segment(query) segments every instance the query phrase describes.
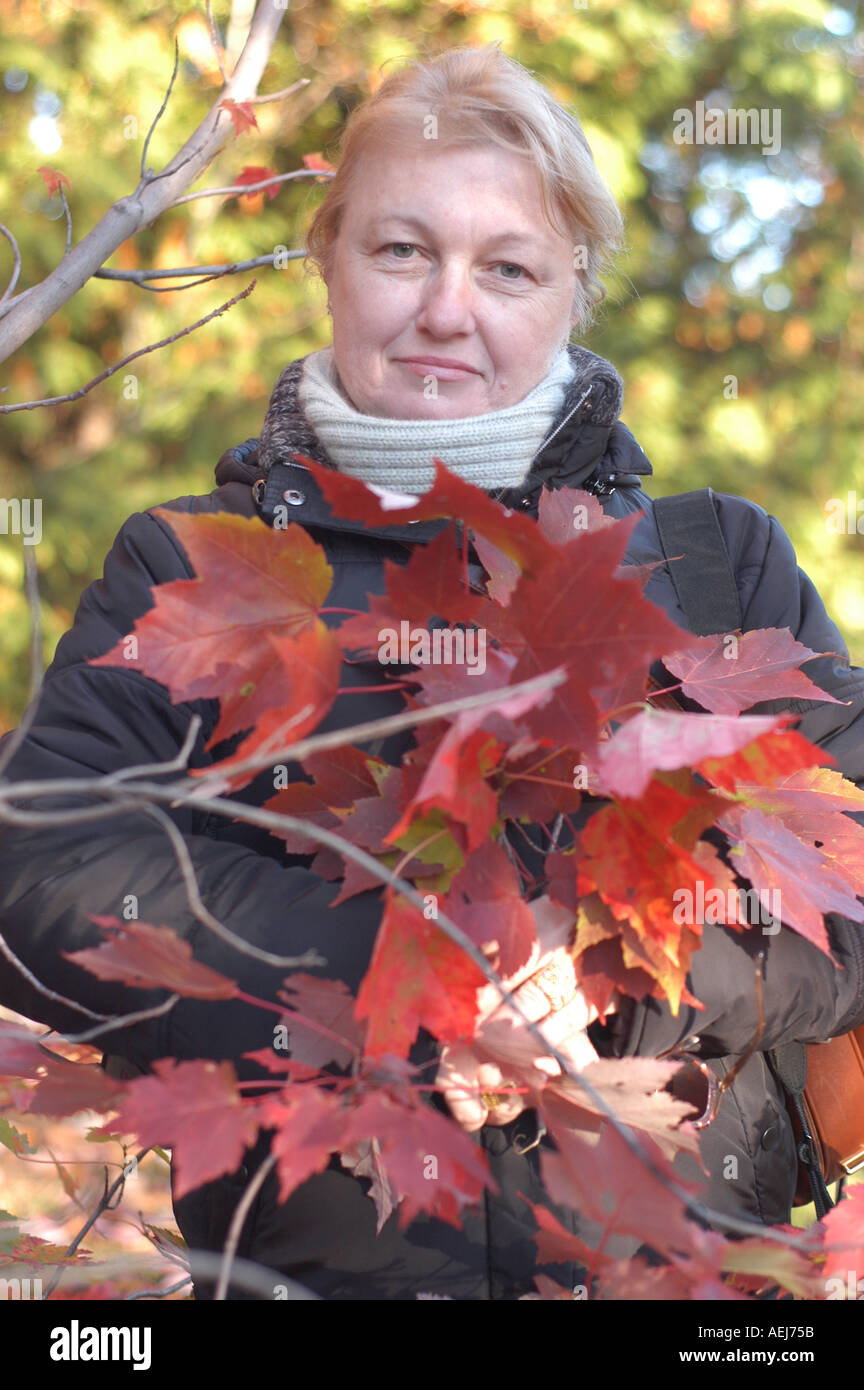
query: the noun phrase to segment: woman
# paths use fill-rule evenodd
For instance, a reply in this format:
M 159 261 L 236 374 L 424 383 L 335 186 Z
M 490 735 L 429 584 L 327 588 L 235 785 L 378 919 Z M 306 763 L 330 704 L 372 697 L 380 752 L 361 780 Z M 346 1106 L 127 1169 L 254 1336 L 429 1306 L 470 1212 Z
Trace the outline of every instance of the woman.
M 453 51 L 393 74 L 348 120 L 339 169 L 311 226 L 309 251 L 328 287 L 334 344 L 288 365 L 279 378 L 259 437 L 221 457 L 215 492 L 170 504 L 184 512 L 259 515 L 272 526 L 279 506 L 325 547 L 335 575 L 331 604 L 382 591 L 383 559 L 408 555 L 423 525 L 361 533 L 334 517 L 296 452 L 378 487 L 419 495 L 431 485 L 433 452 L 461 477 L 535 518 L 542 488 L 583 487 L 595 493 L 612 518 L 642 512 L 627 555 L 634 562 L 663 559 L 650 501 L 638 485 L 651 466 L 619 418 L 623 385 L 611 364 L 568 341 L 600 296 L 597 273 L 620 237 L 620 217 L 577 124 L 523 68 L 493 47 Z M 449 1106 L 488 1154 L 499 1190 L 459 1229 L 422 1217 L 400 1233 L 391 1217 L 378 1237 L 366 1185 L 335 1161 L 279 1206 L 272 1172 L 249 1211 L 238 1252 L 327 1297 L 509 1299 L 531 1291 L 536 1267 L 532 1220 L 518 1193 L 541 1201 L 536 1125 L 518 1100 L 490 1109 L 487 1089 L 502 1079 L 467 1047 L 444 1050 L 440 1081 Z M 135 893 L 141 920 L 171 924 L 207 962 L 259 997 L 274 998 L 282 974 L 235 952 L 192 919 L 172 846 L 160 828 L 140 814 L 119 812 L 109 820 L 34 830 L 6 828 L 0 880 L 0 925 L 15 953 L 50 988 L 103 1012 L 158 1003 L 161 992 L 118 990 L 69 966 L 62 954 L 98 940 L 89 913 L 114 913 Z M 90 586 L 48 672 L 35 723 L 8 772 L 16 779 L 105 772 L 175 756 L 193 711 L 204 719 L 191 764 L 204 767 L 216 713 L 213 701 L 173 707 L 162 687 L 134 672 L 86 664 L 111 648 L 151 604 L 150 586 L 194 573 L 167 527 L 148 512 L 129 518 L 106 561 L 104 579 Z M 279 953 L 320 949 L 330 973 L 356 988 L 366 968 L 380 913 L 380 894 L 367 891 L 330 910 L 336 891 L 262 832 L 175 807 L 207 908 L 247 940 Z M 708 1058 L 719 1076 L 746 1050 L 756 1029 L 751 945 L 725 927 L 707 926 L 688 981 L 705 1012 L 622 1000 L 608 1027 L 585 1032 L 594 1017 L 555 953 L 531 961 L 519 997 L 534 1018 L 547 1021 L 577 1064 L 601 1052 L 655 1056 L 682 1044 Z M 783 1101 L 761 1052 L 749 1058 L 704 1140 L 710 1207 L 767 1222 L 787 1220 L 794 1186 L 795 1152 Z M 833 1036 L 864 1019 L 864 947 L 859 927 L 835 918 L 831 928 L 841 969 L 793 931 L 759 939 L 766 952 L 764 1046 Z M 778 523 L 753 504 L 721 496 L 718 515 L 736 572 L 745 628 L 786 627 L 816 652 L 845 648 Z M 169 1012 L 108 1036 L 105 1050 L 144 1071 L 159 1056 L 231 1058 L 242 1075 L 260 1075 L 240 1055 L 271 1041 L 266 1015 L 241 1003 L 183 1000 Z M 235 1177 L 210 1184 L 175 1202 L 177 1221 L 191 1247 L 219 1250 L 240 1195 L 268 1149 L 262 1140 Z M 863 698 L 847 705 L 818 705 L 804 716 L 802 730 L 832 753 L 847 776 L 864 779 Z M 80 1029 L 77 1013 L 50 1003 L 3 963 L 2 1001 L 58 1029 Z M 380 691 L 339 701 L 322 727 L 343 727 L 401 709 L 401 695 Z M 647 593 L 685 626 L 667 569 L 659 567 Z M 840 690 L 849 665 L 823 661 L 819 679 L 827 690 Z M 242 795 L 258 806 L 274 793 L 269 770 Z M 400 735 L 372 751 L 394 764 L 411 742 Z

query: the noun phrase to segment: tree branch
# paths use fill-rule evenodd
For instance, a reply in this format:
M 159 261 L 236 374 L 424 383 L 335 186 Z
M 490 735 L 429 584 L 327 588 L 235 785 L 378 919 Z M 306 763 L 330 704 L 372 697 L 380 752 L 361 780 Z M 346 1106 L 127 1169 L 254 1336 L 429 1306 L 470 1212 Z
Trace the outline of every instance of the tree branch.
M 224 53 L 216 28 L 212 12 L 211 0 L 206 0 L 206 11 L 211 41 L 218 66 L 223 80 L 223 84 L 227 83 L 228 79 L 224 62 Z
M 179 59 L 179 48 L 176 36 L 174 42 L 174 61 L 172 73 L 164 99 L 152 122 L 145 138 L 140 165 L 140 178 L 143 182 L 147 178 L 146 158 L 151 138 L 160 119 L 167 107 L 177 74 Z
M 257 1170 L 244 1192 L 240 1201 L 234 1210 L 223 1250 L 223 1258 L 216 1290 L 214 1294 L 214 1301 L 225 1301 L 232 1264 L 235 1258 L 240 1236 L 246 1217 L 254 1199 L 277 1160 L 277 1156 L 271 1152 Z
M 7 414 L 44 406 L 51 406 L 69 402 L 81 398 L 97 385 L 137 358 L 167 345 L 193 332 L 224 312 L 249 295 L 257 284 L 257 280 L 253 280 L 246 289 L 195 323 L 157 342 L 133 352 L 117 363 L 107 369 L 78 390 L 62 396 L 4 406 L 0 406 L 0 414 Z
M 159 177 L 140 183 L 137 189 L 110 207 L 96 225 L 42 282 L 4 308 L 0 362 L 12 354 L 55 314 L 130 236 L 152 223 L 201 174 L 224 143 L 231 127 L 230 115 L 220 106 L 226 98 L 241 102 L 254 97 L 285 12 L 274 0 L 258 0 L 246 42 L 233 74 L 203 120 Z
M 302 169 L 276 175 L 253 184 L 237 185 L 199 190 L 185 195 L 175 200 L 172 206 L 178 206 L 199 199 L 218 195 L 249 194 L 263 190 L 270 186 L 305 177 L 326 178 L 330 179 L 336 176 L 334 172 L 312 169 Z
M 4 235 L 11 244 L 13 255 L 13 268 L 10 281 L 0 300 L 0 309 L 9 300 L 19 277 L 21 266 L 21 256 L 17 241 L 11 231 L 4 225 L 0 223 L 0 234 Z
M 130 282 L 157 293 L 176 292 L 230 274 L 273 264 L 278 254 L 281 259 L 299 259 L 306 255 L 305 249 L 300 251 L 277 252 L 235 263 L 222 265 L 140 270 L 100 270 L 95 273 L 95 278 Z M 150 279 L 184 278 L 190 275 L 201 275 L 202 278 L 181 285 L 156 288 L 143 283 Z

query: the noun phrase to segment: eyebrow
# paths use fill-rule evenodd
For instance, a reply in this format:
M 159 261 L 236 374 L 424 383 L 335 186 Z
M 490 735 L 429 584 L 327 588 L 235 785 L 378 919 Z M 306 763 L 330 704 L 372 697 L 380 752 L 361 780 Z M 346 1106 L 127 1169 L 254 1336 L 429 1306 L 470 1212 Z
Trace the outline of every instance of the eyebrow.
M 497 233 L 486 241 L 485 246 L 490 247 L 504 244 L 525 245 L 539 254 L 547 249 L 544 239 L 514 230 Z M 409 214 L 393 213 L 376 218 L 372 225 L 373 230 L 382 229 L 386 224 L 394 222 L 413 227 L 428 235 L 430 229 L 421 219 Z

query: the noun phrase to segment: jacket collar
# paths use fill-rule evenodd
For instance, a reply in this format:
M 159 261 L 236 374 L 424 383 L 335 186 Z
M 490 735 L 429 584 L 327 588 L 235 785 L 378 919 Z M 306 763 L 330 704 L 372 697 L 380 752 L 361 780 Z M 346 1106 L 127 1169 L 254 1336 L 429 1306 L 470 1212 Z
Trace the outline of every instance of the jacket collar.
M 638 486 L 640 476 L 652 473 L 651 465 L 632 435 L 618 419 L 623 397 L 623 384 L 619 374 L 609 361 L 573 343 L 567 347 L 575 369 L 558 418 L 532 461 L 528 475 L 518 487 L 497 489 L 489 494 L 505 506 L 535 514 L 542 488 L 583 487 L 602 494 L 621 486 Z M 260 436 L 224 452 L 215 470 L 218 485 L 237 480 L 254 486 L 257 506 L 267 523 L 273 525 L 277 506 L 296 508 L 298 521 L 372 533 L 369 527 L 335 520 L 308 470 L 296 463 L 294 455 L 302 452 L 328 468 L 334 466 L 298 403 L 298 390 L 305 358 L 295 359 L 284 368 L 273 391 Z M 382 527 L 380 535 L 396 539 L 423 540 L 440 530 L 440 522 Z M 302 495 L 305 501 L 284 503 L 284 495 Z

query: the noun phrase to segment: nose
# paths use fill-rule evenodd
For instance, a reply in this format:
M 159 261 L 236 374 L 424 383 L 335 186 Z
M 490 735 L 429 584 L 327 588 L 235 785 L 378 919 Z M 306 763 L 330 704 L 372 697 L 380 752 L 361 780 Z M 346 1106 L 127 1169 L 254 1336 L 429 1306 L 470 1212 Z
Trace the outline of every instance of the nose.
M 458 334 L 469 334 L 475 332 L 475 292 L 468 269 L 455 262 L 450 262 L 433 271 L 427 278 L 423 286 L 420 312 L 417 319 L 417 327 L 425 330 L 435 337 L 446 339 Z

